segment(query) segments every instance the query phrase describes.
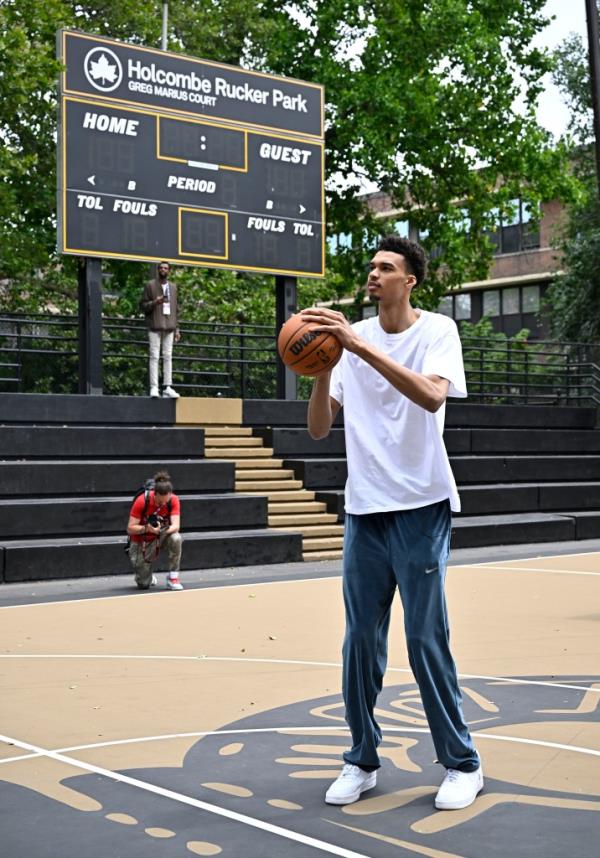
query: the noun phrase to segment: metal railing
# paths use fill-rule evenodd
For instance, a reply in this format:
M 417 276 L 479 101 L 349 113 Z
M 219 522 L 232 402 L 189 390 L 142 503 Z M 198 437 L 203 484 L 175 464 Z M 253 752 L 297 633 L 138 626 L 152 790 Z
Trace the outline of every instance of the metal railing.
M 517 338 L 499 340 L 468 337 L 462 337 L 464 361 L 470 400 L 492 403 L 582 405 L 600 405 L 600 346 L 594 344 L 548 341 L 525 341 Z
M 462 343 L 470 401 L 492 403 L 600 405 L 600 345 L 464 337 Z M 183 321 L 181 325 L 182 337 L 173 352 L 174 382 L 181 392 L 188 395 L 271 399 L 276 397 L 276 359 L 274 327 L 230 323 L 190 323 Z M 78 317 L 35 314 L 0 314 L 0 391 L 75 393 L 78 388 Z M 148 342 L 144 319 L 105 317 L 103 321 L 103 368 L 104 392 L 108 394 L 143 395 L 147 393 Z M 300 379 L 299 396 L 307 396 L 311 385 L 310 380 Z
M 181 340 L 173 349 L 173 374 L 175 386 L 184 394 L 200 396 L 223 396 L 247 398 L 274 398 L 276 394 L 276 355 L 274 329 L 270 326 L 218 323 L 187 323 L 183 321 L 180 326 Z M 76 393 L 78 389 L 78 316 L 60 316 L 37 314 L 0 314 L 0 391 Z M 103 389 L 105 394 L 140 395 L 147 393 L 148 337 L 144 319 L 103 317 Z

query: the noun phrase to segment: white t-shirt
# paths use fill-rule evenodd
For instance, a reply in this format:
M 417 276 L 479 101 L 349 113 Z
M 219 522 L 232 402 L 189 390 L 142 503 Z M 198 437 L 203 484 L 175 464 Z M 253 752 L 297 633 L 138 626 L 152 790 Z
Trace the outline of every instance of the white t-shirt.
M 346 351 L 332 372 L 330 395 L 343 406 L 348 472 L 345 495 L 345 508 L 348 513 L 360 514 L 418 508 L 449 498 L 452 511 L 460 511 L 460 501 L 443 440 L 445 404 L 434 414 L 415 404 L 397 390 L 378 372 L 355 354 Z M 418 319 L 403 333 L 387 334 L 375 316 L 352 325 L 359 336 L 405 367 L 425 375 L 435 374 L 450 381 L 448 396 L 464 398 L 467 394 L 460 340 L 455 322 L 446 316 L 421 310 Z

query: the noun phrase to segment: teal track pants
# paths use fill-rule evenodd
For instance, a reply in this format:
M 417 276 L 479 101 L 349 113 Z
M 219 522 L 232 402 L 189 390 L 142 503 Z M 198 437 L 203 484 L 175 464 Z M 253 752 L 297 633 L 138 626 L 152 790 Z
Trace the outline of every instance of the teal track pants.
M 439 762 L 447 768 L 474 771 L 479 767 L 479 759 L 464 720 L 455 665 L 449 648 L 449 631 L 444 586 L 450 539 L 451 517 L 449 502 L 445 500 L 422 508 L 390 512 L 346 516 L 344 544 L 343 587 L 346 616 L 346 630 L 343 648 L 343 693 L 353 745 L 344 755 L 344 760 L 370 771 L 380 766 L 377 749 L 382 737 L 374 712 L 387 664 L 387 642 L 392 602 L 398 586 L 402 602 L 409 662 L 419 688 L 422 702 Z

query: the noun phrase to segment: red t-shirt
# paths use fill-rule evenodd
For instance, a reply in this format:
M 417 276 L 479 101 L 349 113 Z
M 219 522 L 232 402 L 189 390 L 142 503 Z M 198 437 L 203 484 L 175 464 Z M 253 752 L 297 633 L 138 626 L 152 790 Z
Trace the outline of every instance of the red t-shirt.
M 130 512 L 130 516 L 140 520 L 140 524 L 146 524 L 148 519 L 153 513 L 157 513 L 161 517 L 167 519 L 170 525 L 172 515 L 180 515 L 180 502 L 178 496 L 172 492 L 170 499 L 170 513 L 169 510 L 169 504 L 166 503 L 159 507 L 155 501 L 155 493 L 152 489 L 149 494 L 148 503 L 144 514 L 145 498 L 144 493 L 140 494 L 133 503 Z M 131 535 L 131 540 L 137 542 L 150 541 L 156 538 L 155 534 L 150 533 L 146 535 L 139 534 Z

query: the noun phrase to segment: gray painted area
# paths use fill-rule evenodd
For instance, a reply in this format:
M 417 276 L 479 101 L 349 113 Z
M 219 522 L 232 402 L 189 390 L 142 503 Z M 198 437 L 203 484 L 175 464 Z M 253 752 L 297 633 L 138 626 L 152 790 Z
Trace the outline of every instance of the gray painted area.
M 125 596 L 139 592 L 133 583 L 132 575 L 124 574 L 120 576 L 82 578 L 5 584 L 0 585 L 0 606 Z M 193 589 L 294 580 L 340 576 L 342 571 L 342 560 L 331 561 L 282 563 L 220 568 L 187 570 L 182 573 L 182 582 L 186 588 Z M 600 540 L 593 540 L 461 549 L 452 551 L 449 566 L 463 565 L 561 555 L 580 554 L 600 551 Z M 159 573 L 159 587 L 148 591 L 148 597 L 163 590 L 163 575 Z

